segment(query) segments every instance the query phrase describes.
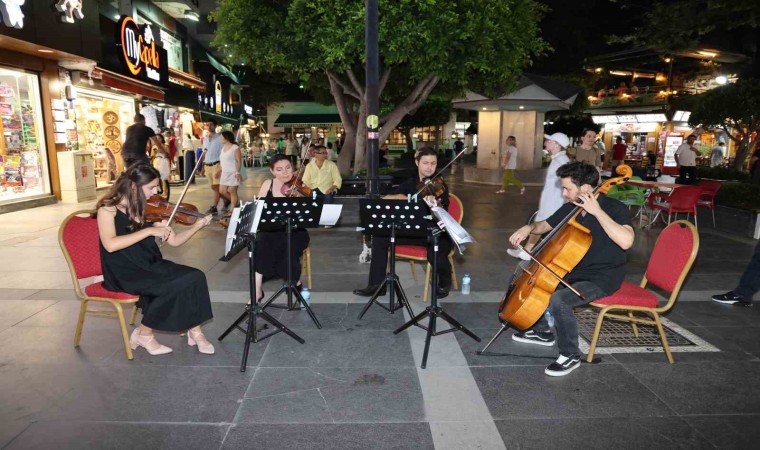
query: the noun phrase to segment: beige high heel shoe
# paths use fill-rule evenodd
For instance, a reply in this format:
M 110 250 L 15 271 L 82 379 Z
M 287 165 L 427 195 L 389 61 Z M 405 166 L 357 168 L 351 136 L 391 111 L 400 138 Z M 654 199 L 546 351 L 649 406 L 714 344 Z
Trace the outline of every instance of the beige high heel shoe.
M 215 350 L 212 344 L 206 339 L 205 335 L 201 332 L 195 332 L 189 329 L 187 333 L 188 343 L 189 346 L 197 346 L 200 353 L 205 354 L 214 354 Z
M 130 339 L 130 345 L 132 350 L 136 350 L 138 346 L 145 348 L 150 355 L 160 355 L 170 353 L 174 350 L 159 343 L 152 334 L 147 336 L 139 333 L 139 328 L 136 328 L 132 333 Z

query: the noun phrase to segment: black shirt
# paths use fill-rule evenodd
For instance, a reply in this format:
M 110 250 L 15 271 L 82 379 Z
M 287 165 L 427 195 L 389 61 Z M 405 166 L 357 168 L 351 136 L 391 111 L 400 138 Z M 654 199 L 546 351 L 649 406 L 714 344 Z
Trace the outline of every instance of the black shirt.
M 148 160 L 146 149 L 147 143 L 151 137 L 155 136 L 155 133 L 153 129 L 145 125 L 139 124 L 133 124 L 126 129 L 126 137 L 121 151 L 123 160 L 124 159 Z
M 412 195 L 416 194 L 419 189 L 417 186 L 421 181 L 417 175 L 408 179 L 395 188 L 394 190 L 390 192 L 391 195 L 395 194 Z M 449 198 L 448 187 L 445 182 L 443 183 L 444 191 L 438 198 L 438 205 L 447 210 L 450 202 Z M 424 193 L 419 196 L 424 197 Z
M 580 281 L 586 281 L 593 282 L 608 294 L 612 294 L 619 289 L 625 276 L 626 252 L 611 239 L 594 216 L 580 213 L 577 217 L 577 221 L 591 231 L 592 243 L 586 254 L 575 268 L 565 276 L 565 282 L 572 283 Z M 598 201 L 603 211 L 619 224 L 632 226 L 632 222 L 628 208 L 620 201 L 600 195 Z M 567 202 L 545 221 L 554 229 L 572 210 L 576 205 Z

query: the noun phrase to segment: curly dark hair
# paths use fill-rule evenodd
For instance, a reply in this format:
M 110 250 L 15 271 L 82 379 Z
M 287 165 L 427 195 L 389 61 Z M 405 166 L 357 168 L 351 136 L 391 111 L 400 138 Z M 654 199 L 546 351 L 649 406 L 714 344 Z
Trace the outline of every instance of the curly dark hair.
M 556 175 L 561 178 L 570 178 L 575 185 L 579 187 L 585 184 L 595 187 L 598 185 L 599 179 L 599 173 L 595 166 L 579 161 L 574 161 L 565 164 L 559 167 L 556 172 Z
M 159 172 L 147 163 L 138 162 L 132 165 L 120 175 L 111 187 L 108 193 L 103 196 L 96 204 L 96 210 L 103 206 L 112 207 L 117 207 L 126 197 L 127 201 L 127 212 L 130 222 L 130 231 L 135 231 L 140 229 L 145 225 L 144 214 L 147 201 L 141 187 L 160 177 Z

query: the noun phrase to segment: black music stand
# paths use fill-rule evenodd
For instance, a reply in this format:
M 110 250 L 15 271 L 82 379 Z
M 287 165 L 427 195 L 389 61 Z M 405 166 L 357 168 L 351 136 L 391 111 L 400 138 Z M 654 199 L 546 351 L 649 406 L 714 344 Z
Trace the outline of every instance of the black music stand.
M 419 326 L 427 331 L 426 336 L 421 367 L 422 369 L 426 368 L 431 338 L 439 335 L 456 331 L 461 331 L 480 343 L 480 338 L 453 318 L 438 305 L 437 290 L 437 259 L 439 240 L 439 235 L 445 231 L 439 228 L 441 221 L 438 226 L 430 226 L 429 230 L 433 245 L 434 255 L 432 266 L 431 286 L 431 303 L 425 310 L 393 332 L 397 334 L 413 325 Z M 436 331 L 436 320 L 439 317 L 449 323 L 453 327 L 442 331 Z M 426 327 L 418 323 L 426 316 L 430 319 Z
M 240 371 L 245 372 L 251 342 L 257 343 L 280 332 L 284 332 L 303 345 L 305 341 L 265 311 L 256 300 L 256 288 L 254 259 L 255 255 L 256 224 L 254 219 L 257 207 L 263 207 L 254 203 L 248 203 L 241 208 L 239 219 L 236 224 L 234 240 L 226 256 L 238 252 L 244 244 L 248 249 L 249 275 L 249 291 L 251 303 L 247 304 L 244 311 L 217 340 L 222 341 L 234 328 L 246 333 L 243 356 Z M 256 330 L 256 320 L 259 316 L 277 329 L 263 336 L 258 335 L 260 330 Z M 247 326 L 244 330 L 239 324 L 247 319 Z M 266 323 L 262 329 L 267 328 Z M 231 221 L 230 226 L 234 225 Z
M 372 305 L 375 304 L 392 313 L 405 306 L 411 318 L 415 316 L 413 312 L 395 270 L 395 260 L 396 236 L 409 237 L 426 237 L 430 209 L 422 201 L 406 202 L 395 200 L 371 199 L 360 199 L 360 215 L 362 227 L 358 230 L 367 235 L 376 236 L 390 236 L 389 270 L 384 282 L 380 284 L 375 292 L 359 314 L 357 319 L 361 319 Z M 384 286 L 389 294 L 389 303 L 388 308 L 377 300 Z M 399 303 L 396 306 L 394 294 L 398 295 Z
M 310 306 L 303 298 L 292 277 L 291 268 L 291 250 L 292 230 L 297 227 L 304 228 L 314 228 L 318 226 L 323 206 L 323 199 L 314 197 L 310 198 L 278 198 L 264 199 L 259 231 L 281 231 L 284 227 L 286 231 L 287 253 L 287 264 L 288 272 L 281 288 L 262 304 L 262 309 L 270 307 L 284 308 L 288 310 L 294 310 L 305 309 L 317 327 L 322 328 L 320 323 L 314 314 Z M 287 297 L 287 305 L 275 305 L 271 303 L 284 293 Z M 293 300 L 295 295 L 295 305 Z

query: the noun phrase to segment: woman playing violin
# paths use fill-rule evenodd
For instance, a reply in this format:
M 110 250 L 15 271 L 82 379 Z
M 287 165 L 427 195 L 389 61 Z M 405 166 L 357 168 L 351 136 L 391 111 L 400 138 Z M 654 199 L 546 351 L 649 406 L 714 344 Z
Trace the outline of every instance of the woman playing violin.
M 262 283 L 264 278 L 287 278 L 288 271 L 287 262 L 287 236 L 285 231 L 262 231 L 257 234 L 256 247 L 255 270 L 257 293 L 257 301 L 263 297 Z M 289 192 L 288 183 L 293 177 L 293 170 L 290 160 L 287 155 L 277 154 L 271 159 L 269 166 L 274 178 L 264 181 L 258 195 L 268 199 L 287 196 L 282 192 Z M 292 231 L 291 252 L 291 274 L 294 280 L 298 280 L 297 287 L 301 286 L 300 278 L 301 272 L 301 256 L 309 244 L 310 236 L 304 228 L 297 228 Z
M 591 231 L 592 242 L 587 252 L 574 269 L 565 276 L 565 281 L 582 294 L 582 299 L 561 284 L 551 296 L 548 308 L 555 320 L 559 358 L 545 369 L 546 374 L 552 376 L 563 376 L 580 366 L 581 353 L 578 344 L 578 324 L 573 312 L 574 308 L 610 295 L 620 288 L 625 275 L 626 250 L 632 247 L 634 240 L 634 232 L 629 210 L 623 203 L 602 195 L 597 199 L 593 192 L 599 181 L 598 170 L 592 165 L 580 162 L 570 162 L 558 168 L 556 174 L 560 178 L 564 196 L 568 201 L 546 220 L 521 227 L 509 239 L 514 246 L 518 245 L 531 235 L 546 234 L 559 224 L 576 206 L 583 209 L 576 220 Z M 523 343 L 552 346 L 556 339 L 543 315 L 530 330 L 513 334 L 513 340 Z
M 406 200 L 408 195 L 416 194 L 419 189 L 418 185 L 435 174 L 437 168 L 438 156 L 437 152 L 430 148 L 423 148 L 417 153 L 415 160 L 418 170 L 417 175 L 400 184 L 396 189 L 384 198 L 391 199 Z M 356 295 L 365 296 L 372 296 L 384 279 L 390 238 L 386 237 L 374 236 L 372 240 L 372 257 L 370 267 L 369 281 L 366 288 L 353 290 Z M 451 267 L 448 256 L 453 244 L 446 233 L 440 235 L 437 265 L 438 269 L 438 280 L 437 293 L 439 299 L 448 295 L 451 284 Z M 442 179 L 437 179 L 418 195 L 430 203 L 435 203 L 444 208 L 448 208 L 449 204 L 448 188 Z M 426 238 L 396 238 L 397 243 L 402 244 L 420 245 L 428 247 L 428 261 L 432 263 L 434 253 Z M 385 293 L 385 288 L 380 292 Z
M 187 332 L 189 346 L 198 346 L 200 353 L 213 354 L 215 349 L 202 333 L 200 325 L 213 317 L 206 278 L 202 271 L 163 259 L 156 238 L 174 247 L 182 245 L 212 220 L 210 215 L 196 221 L 193 226 L 176 235 L 166 222 L 151 224 L 145 220 L 146 199 L 156 194 L 160 179 L 159 172 L 146 163 L 136 163 L 128 168 L 116 181 L 109 192 L 97 202 L 97 218 L 100 241 L 100 253 L 104 280 L 103 285 L 106 289 L 140 295 L 139 305 L 143 314 L 142 324 L 132 332 L 130 340 L 132 348 L 143 347 L 153 356 L 168 353 L 173 350 L 157 342 L 152 330 L 171 332 Z

